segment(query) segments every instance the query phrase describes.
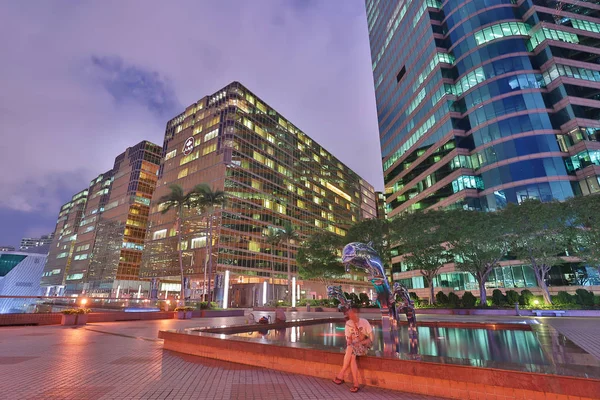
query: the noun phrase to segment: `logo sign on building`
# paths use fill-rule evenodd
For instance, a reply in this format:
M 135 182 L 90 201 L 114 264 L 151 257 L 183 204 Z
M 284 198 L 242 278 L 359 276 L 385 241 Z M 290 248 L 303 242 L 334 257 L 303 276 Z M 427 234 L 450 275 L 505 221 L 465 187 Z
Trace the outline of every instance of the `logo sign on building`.
M 183 154 L 187 156 L 188 155 L 191 153 L 194 147 L 194 139 L 192 136 L 185 141 L 183 149 Z

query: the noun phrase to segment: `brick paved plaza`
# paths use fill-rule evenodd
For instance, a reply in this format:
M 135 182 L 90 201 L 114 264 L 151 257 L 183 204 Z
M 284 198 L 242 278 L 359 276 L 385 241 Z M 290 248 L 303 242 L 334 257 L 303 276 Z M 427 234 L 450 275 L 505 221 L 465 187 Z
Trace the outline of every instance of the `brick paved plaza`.
M 430 397 L 383 390 L 367 387 L 357 394 L 349 393 L 349 384 L 339 387 L 326 380 L 284 373 L 163 351 L 161 340 L 157 339 L 158 329 L 177 329 L 200 326 L 211 326 L 244 322 L 244 317 L 195 319 L 190 321 L 166 320 L 135 322 L 99 323 L 77 328 L 56 326 L 0 328 L 0 375 L 2 379 L 1 399 L 61 400 L 72 399 L 104 400 L 111 399 L 358 399 L 435 399 Z M 586 350 L 600 356 L 599 319 L 552 318 L 545 320 Z M 425 317 L 421 319 L 456 320 L 456 317 Z M 483 321 L 484 317 L 463 317 L 459 320 Z M 313 316 L 303 313 L 301 317 Z
M 56 326 L 0 328 L 0 375 L 2 379 L 1 399 L 53 400 L 164 399 L 344 399 L 349 397 L 359 399 L 435 399 L 430 397 L 381 390 L 367 387 L 357 394 L 349 394 L 349 385 L 339 387 L 326 380 L 284 373 L 163 351 L 162 341 L 156 338 L 157 329 L 182 328 L 188 326 L 221 325 L 226 319 L 208 319 L 187 321 L 171 320 L 93 324 L 78 328 Z M 234 317 L 226 320 L 231 323 Z

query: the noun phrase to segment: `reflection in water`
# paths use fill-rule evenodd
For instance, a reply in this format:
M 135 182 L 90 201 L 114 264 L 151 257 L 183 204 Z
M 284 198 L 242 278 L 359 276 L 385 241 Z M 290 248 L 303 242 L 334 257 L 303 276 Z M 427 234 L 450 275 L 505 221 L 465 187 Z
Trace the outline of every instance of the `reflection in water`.
M 418 326 L 418 337 L 411 339 L 406 326 L 400 326 L 398 332 L 398 345 L 400 353 L 411 354 L 411 358 L 418 358 L 418 355 L 456 358 L 471 360 L 471 365 L 481 365 L 486 361 L 526 364 L 549 364 L 533 332 L 517 330 L 497 330 Z M 238 336 L 261 338 L 273 342 L 296 342 L 315 345 L 341 348 L 346 346 L 343 323 L 328 323 L 322 324 L 293 327 L 285 329 L 236 334 Z M 383 333 L 380 326 L 374 325 L 375 338 L 373 350 L 377 353 L 383 351 L 384 346 Z

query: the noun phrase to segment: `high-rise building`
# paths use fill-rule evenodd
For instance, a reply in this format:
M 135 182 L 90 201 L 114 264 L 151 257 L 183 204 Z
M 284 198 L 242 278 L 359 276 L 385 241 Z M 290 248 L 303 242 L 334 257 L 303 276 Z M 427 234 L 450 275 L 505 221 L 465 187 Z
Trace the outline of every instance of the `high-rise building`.
M 139 270 L 143 248 L 150 202 L 156 184 L 158 168 L 160 164 L 161 147 L 147 141 L 142 141 L 124 152 L 116 158 L 112 169 L 100 175 L 90 182 L 83 209 L 74 223 L 74 231 L 68 230 L 70 251 L 65 255 L 67 249 L 62 242 L 66 236 L 64 233 L 55 238 L 55 244 L 63 251 L 56 255 L 50 252 L 43 280 L 43 285 L 65 285 L 64 294 L 78 294 L 83 292 L 98 296 L 112 296 L 138 293 L 141 284 L 148 291 L 148 283 L 139 281 Z M 64 258 L 68 258 L 68 267 L 61 275 L 62 282 L 58 283 L 59 277 L 53 278 L 57 260 Z M 65 205 L 59 217 L 59 225 L 69 212 Z
M 473 0 L 469 1 L 409 0 L 365 0 L 366 6 L 383 162 L 386 202 L 390 216 L 419 209 L 456 207 L 491 211 L 529 198 L 545 201 L 600 192 L 600 67 L 600 6 L 596 2 L 572 0 Z M 530 268 L 522 266 L 507 267 L 490 280 L 492 287 L 524 287 L 533 284 Z M 438 285 L 462 290 L 474 288 L 472 275 L 460 273 L 440 274 Z M 422 280 L 415 272 L 403 272 L 396 275 L 411 287 L 422 287 Z M 568 266 L 569 276 L 577 274 Z
M 159 199 L 169 193 L 171 184 L 180 185 L 186 193 L 196 185 L 204 183 L 227 194 L 225 208 L 216 208 L 213 225 L 213 262 L 216 287 L 223 287 L 222 277 L 228 276 L 231 287 L 230 304 L 242 306 L 261 304 L 265 301 L 284 298 L 287 285 L 287 261 L 289 256 L 293 275 L 296 276 L 295 256 L 298 242 L 291 243 L 288 250 L 286 243 L 274 243 L 268 240 L 269 228 L 281 228 L 288 221 L 302 237 L 318 230 L 328 230 L 344 236 L 349 225 L 364 218 L 374 218 L 376 214 L 374 188 L 266 103 L 239 83 L 233 82 L 221 90 L 194 103 L 167 124 L 163 148 L 163 163 L 160 168 L 158 185 L 152 200 L 150 219 L 142 269 L 142 277 L 162 280 L 158 289 L 162 292 L 180 290 L 180 270 L 178 259 L 175 211 L 162 214 Z M 203 295 L 207 257 L 207 215 L 195 209 L 185 209 L 182 223 L 184 275 L 190 280 L 191 297 L 198 298 Z M 313 282 L 302 282 L 298 295 L 311 298 L 325 295 L 323 287 Z M 350 292 L 352 285 L 367 287 L 363 277 L 349 274 L 342 280 Z
M 88 194 L 88 190 L 86 189 L 74 195 L 70 201 L 62 206 L 60 210 L 53 238 L 43 272 L 41 284 L 47 288 L 47 294 L 62 294 L 64 290 L 65 277 L 68 272 L 73 256 L 74 245 L 77 238 L 77 233 L 83 214 Z
M 543 0 L 488 0 L 456 1 L 366 0 L 387 202 L 390 216 L 406 211 L 436 207 L 462 207 L 491 210 L 529 198 L 551 200 L 600 191 L 599 178 L 600 103 L 596 88 L 600 83 L 597 48 L 599 44 L 600 11 L 594 2 Z
M 15 247 L 13 246 L 0 246 L 0 252 L 10 252 L 15 251 Z
M 43 235 L 38 238 L 22 238 L 20 244 L 20 251 L 24 251 L 37 247 L 49 246 L 52 242 L 54 234 L 53 233 L 48 235 Z

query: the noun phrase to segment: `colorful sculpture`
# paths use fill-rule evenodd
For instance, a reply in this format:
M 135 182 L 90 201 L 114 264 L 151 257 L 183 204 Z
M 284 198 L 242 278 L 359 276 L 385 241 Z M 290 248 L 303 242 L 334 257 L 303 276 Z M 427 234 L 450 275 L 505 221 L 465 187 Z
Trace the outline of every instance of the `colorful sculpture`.
M 340 303 L 338 306 L 338 310 L 342 312 L 346 312 L 351 306 L 351 302 L 347 299 L 342 289 L 341 285 L 337 286 L 328 286 L 327 289 L 328 297 L 330 298 L 337 299 Z
M 348 270 L 350 266 L 361 269 L 367 273 L 376 293 L 377 303 L 380 308 L 382 317 L 382 332 L 390 332 L 391 337 L 384 338 L 384 352 L 399 351 L 397 328 L 400 313 L 405 314 L 409 325 L 409 335 L 411 339 L 411 353 L 417 342 L 416 316 L 414 310 L 414 304 L 409 295 L 407 288 L 401 284 L 396 282 L 392 291 L 385 273 L 384 266 L 378 253 L 373 249 L 372 245 L 358 242 L 346 244 L 342 252 L 342 261 Z M 337 298 L 341 302 L 338 292 L 345 298 L 340 286 L 328 286 L 328 296 Z M 400 298 L 398 302 L 396 297 Z M 395 347 L 394 351 L 391 346 Z

